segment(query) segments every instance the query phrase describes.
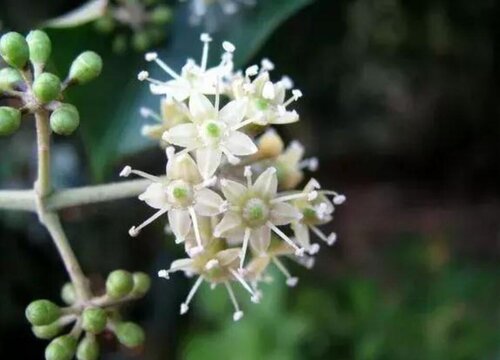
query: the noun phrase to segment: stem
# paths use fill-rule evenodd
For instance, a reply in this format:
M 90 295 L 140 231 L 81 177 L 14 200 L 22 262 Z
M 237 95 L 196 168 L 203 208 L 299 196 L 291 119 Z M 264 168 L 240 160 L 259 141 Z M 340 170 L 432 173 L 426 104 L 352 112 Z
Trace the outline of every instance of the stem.
M 34 191 L 30 190 L 8 190 L 4 191 L 0 191 L 0 209 L 15 210 L 32 211 L 36 210 L 35 204 L 36 196 Z
M 50 133 L 48 115 L 45 110 L 40 110 L 35 113 L 36 123 L 37 142 L 38 152 L 38 176 L 34 187 L 37 194 L 40 199 L 45 198 L 51 191 L 50 161 Z

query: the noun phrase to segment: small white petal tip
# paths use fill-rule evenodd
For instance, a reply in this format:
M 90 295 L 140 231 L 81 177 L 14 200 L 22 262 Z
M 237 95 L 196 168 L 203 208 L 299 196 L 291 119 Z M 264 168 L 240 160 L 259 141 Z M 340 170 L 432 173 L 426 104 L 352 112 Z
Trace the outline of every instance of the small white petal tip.
M 298 282 L 298 278 L 296 277 L 291 277 L 286 280 L 286 282 L 287 286 L 291 287 L 295 287 L 296 286 Z
M 331 246 L 336 242 L 337 238 L 337 234 L 333 232 L 328 236 L 327 240 L 327 244 L 330 246 Z
M 243 311 L 236 311 L 233 315 L 233 320 L 236 322 L 242 319 L 244 315 Z
M 133 169 L 129 166 L 125 166 L 122 170 L 119 175 L 121 177 L 127 177 L 131 174 L 132 170 Z
M 227 52 L 232 53 L 236 50 L 236 47 L 231 43 L 227 41 L 224 41 L 222 45 L 224 50 Z
M 333 201 L 335 205 L 339 205 L 343 204 L 346 200 L 346 196 L 341 194 L 339 194 L 333 198 Z
M 168 271 L 164 269 L 159 271 L 158 272 L 158 277 L 163 278 L 168 280 L 170 278 L 169 275 Z
M 180 314 L 182 315 L 186 314 L 189 310 L 189 306 L 187 304 L 183 303 L 182 302 L 180 309 Z
M 134 226 L 130 228 L 128 232 L 131 237 L 136 237 L 138 236 L 140 231 L 137 230 L 135 226 Z
M 158 58 L 158 54 L 155 52 L 149 52 L 145 54 L 145 60 L 149 62 L 152 61 L 156 60 Z
M 149 77 L 149 73 L 146 71 L 143 71 L 139 72 L 139 73 L 137 77 L 139 81 L 143 81 L 147 79 Z

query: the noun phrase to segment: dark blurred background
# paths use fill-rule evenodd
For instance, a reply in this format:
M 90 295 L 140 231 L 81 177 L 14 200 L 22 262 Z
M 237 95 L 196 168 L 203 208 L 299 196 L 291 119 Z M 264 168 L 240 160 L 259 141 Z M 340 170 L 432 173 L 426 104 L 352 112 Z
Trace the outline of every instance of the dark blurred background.
M 276 65 L 276 77 L 290 75 L 305 95 L 296 106 L 302 117 L 301 123 L 279 129 L 286 139 L 298 139 L 306 145 L 308 155 L 319 156 L 321 167 L 315 175 L 325 186 L 345 193 L 349 201 L 337 211 L 333 227 L 340 236 L 335 247 L 322 250 L 312 271 L 289 265 L 301 278 L 298 288 L 286 289 L 278 274 L 265 290 L 269 294 L 260 306 L 247 305 L 245 320 L 232 324 L 229 304 L 222 290 L 201 290 L 192 311 L 186 316 L 177 315 L 179 306 L 191 283 L 180 274 L 168 282 L 156 280 L 148 297 L 125 310 L 128 316 L 146 327 L 148 344 L 136 352 L 118 351 L 113 339 L 103 339 L 106 359 L 353 359 L 500 359 L 500 135 L 499 98 L 500 4 L 493 0 L 327 0 L 307 1 L 268 31 L 258 45 L 241 42 L 267 24 L 266 17 L 273 0 L 259 0 L 258 7 L 242 11 L 220 29 L 220 36 L 238 32 L 235 42 L 247 55 L 240 65 L 250 64 L 268 56 Z M 78 28 L 51 32 L 58 55 L 52 66 L 63 75 L 72 58 L 86 46 L 104 53 L 106 67 L 102 82 L 74 92 L 74 101 L 83 107 L 81 136 L 76 139 L 55 139 L 54 170 L 59 187 L 116 179 L 121 165 L 128 164 L 157 173 L 164 171 L 164 154 L 147 141 L 122 145 L 140 136 L 138 107 L 144 99 L 154 106 L 158 100 L 136 90 L 142 86 L 134 80 L 143 63 L 141 54 L 130 52 L 119 55 L 109 52 L 109 39 L 97 40 L 91 25 Z M 24 307 L 34 298 L 57 299 L 66 275 L 48 236 L 32 214 L 0 212 L 0 353 L 6 358 L 15 347 L 18 359 L 39 359 L 47 342 L 33 338 L 23 316 Z M 162 224 L 148 228 L 138 240 L 127 237 L 127 229 L 145 217 L 149 210 L 134 199 L 96 206 L 70 209 L 62 214 L 70 238 L 86 273 L 99 283 L 104 275 L 116 268 L 146 271 L 153 275 L 183 253 L 162 234 Z M 0 139 L 0 183 L 3 189 L 30 187 L 35 168 L 33 126 L 28 121 L 14 138 Z M 40 22 L 79 6 L 80 1 L 1 0 L 0 15 L 4 30 L 26 31 Z M 173 63 L 186 55 L 198 57 L 200 46 L 195 40 L 202 28 L 185 30 L 186 8 L 180 8 L 167 41 L 158 48 Z

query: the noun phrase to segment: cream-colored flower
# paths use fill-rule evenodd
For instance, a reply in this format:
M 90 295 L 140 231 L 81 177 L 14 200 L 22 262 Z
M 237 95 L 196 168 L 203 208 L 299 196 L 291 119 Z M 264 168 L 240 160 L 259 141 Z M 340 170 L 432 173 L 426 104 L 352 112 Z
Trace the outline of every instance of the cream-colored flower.
M 246 186 L 238 182 L 225 179 L 221 180 L 221 189 L 228 203 L 228 210 L 219 224 L 215 227 L 215 236 L 225 236 L 231 244 L 243 243 L 241 252 L 240 267 L 242 269 L 249 244 L 257 254 L 264 254 L 270 245 L 271 232 L 275 233 L 292 247 L 298 255 L 303 255 L 304 249 L 296 245 L 279 227 L 300 219 L 301 215 L 296 208 L 287 202 L 303 196 L 310 198 L 315 196 L 315 191 L 308 194 L 277 196 L 277 180 L 275 168 L 269 168 L 260 175 L 253 184 L 250 167 L 245 167 L 245 174 L 247 181 Z
M 189 100 L 189 110 L 191 123 L 177 125 L 164 133 L 163 140 L 174 145 L 182 147 L 189 151 L 195 151 L 198 167 L 203 177 L 208 178 L 213 175 L 221 163 L 223 154 L 233 164 L 239 161 L 238 157 L 250 155 L 256 152 L 257 148 L 250 137 L 239 130 L 248 122 L 243 121 L 247 104 L 245 99 L 231 101 L 219 111 L 218 95 L 214 106 L 206 96 L 199 94 L 193 94 Z
M 192 249 L 193 253 L 202 251 L 203 247 L 198 228 L 198 216 L 214 216 L 220 214 L 224 209 L 224 200 L 215 192 L 207 188 L 214 184 L 216 179 L 203 180 L 193 159 L 187 153 L 175 155 L 172 148 L 167 148 L 168 159 L 166 177 L 161 178 L 133 169 L 128 166 L 124 168 L 120 175 L 127 176 L 133 173 L 151 180 L 152 182 L 144 192 L 138 198 L 144 202 L 158 211 L 137 227 L 133 226 L 129 231 L 131 236 L 137 236 L 142 229 L 164 214 L 168 214 L 169 225 L 176 237 L 176 242 L 182 242 L 193 227 L 197 242 L 197 246 Z
M 310 171 L 315 171 L 318 166 L 318 162 L 317 158 L 303 159 L 304 153 L 304 147 L 297 141 L 293 141 L 289 145 L 282 154 L 281 154 L 273 161 L 273 165 L 277 168 L 277 173 L 280 189 L 289 190 L 296 188 L 304 178 L 304 169 L 308 169 Z
M 161 113 L 159 114 L 148 108 L 141 108 L 140 111 L 141 116 L 147 119 L 151 118 L 156 122 L 153 124 L 147 124 L 143 126 L 141 130 L 143 135 L 158 141 L 163 145 L 167 144 L 161 140 L 163 133 L 173 127 L 180 124 L 189 122 L 189 111 L 186 105 L 172 98 L 161 98 Z

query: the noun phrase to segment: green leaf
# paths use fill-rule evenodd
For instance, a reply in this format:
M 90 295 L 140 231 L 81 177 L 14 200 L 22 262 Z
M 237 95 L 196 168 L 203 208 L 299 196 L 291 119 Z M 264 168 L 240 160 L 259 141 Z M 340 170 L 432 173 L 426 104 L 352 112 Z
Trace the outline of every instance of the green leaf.
M 104 69 L 101 78 L 96 82 L 74 90 L 72 98 L 81 112 L 81 134 L 89 157 L 90 167 L 94 179 L 101 180 L 108 174 L 112 164 L 125 155 L 131 154 L 157 144 L 142 136 L 140 129 L 147 122 L 138 115 L 140 107 L 145 106 L 156 110 L 159 106 L 160 97 L 151 94 L 147 85 L 136 80 L 139 70 L 148 70 L 153 77 L 163 80 L 169 80 L 168 76 L 160 71 L 154 64 L 146 63 L 142 55 L 129 54 L 125 57 L 112 54 L 108 38 L 101 38 L 88 26 L 77 31 L 69 30 L 73 35 L 60 33 L 52 42 L 56 45 L 70 42 L 82 50 L 87 50 L 85 46 L 101 54 L 104 59 Z M 277 27 L 290 16 L 314 0 L 274 0 L 260 2 L 255 8 L 251 8 L 227 19 L 222 28 L 212 35 L 214 39 L 211 49 L 211 56 L 214 60 L 220 57 L 222 40 L 227 40 L 236 45 L 235 60 L 238 66 L 245 64 L 256 52 Z M 159 56 L 173 68 L 180 71 L 187 58 L 200 58 L 202 48 L 199 36 L 203 29 L 199 27 L 192 27 L 189 23 L 189 14 L 186 6 L 181 6 L 178 12 L 171 30 L 171 39 L 165 48 L 158 49 Z M 66 65 L 73 59 L 66 59 Z M 75 49 L 73 57 L 79 53 Z M 59 58 L 56 63 L 63 64 Z
M 73 10 L 68 13 L 61 16 L 48 21 L 43 25 L 50 28 L 62 28 L 79 26 L 88 23 L 97 19 L 105 14 L 108 3 L 108 0 L 92 0 Z

